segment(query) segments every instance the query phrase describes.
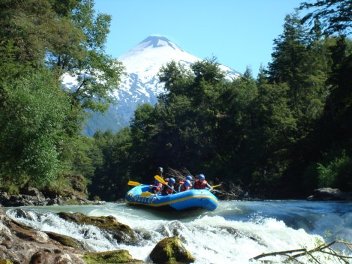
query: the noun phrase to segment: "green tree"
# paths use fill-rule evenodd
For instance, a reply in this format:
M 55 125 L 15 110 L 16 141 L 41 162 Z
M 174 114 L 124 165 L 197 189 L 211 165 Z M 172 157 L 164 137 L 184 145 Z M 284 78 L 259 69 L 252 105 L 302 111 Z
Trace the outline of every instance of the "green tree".
M 42 186 L 55 179 L 62 168 L 60 164 L 60 148 L 67 139 L 62 132 L 66 115 L 69 110 L 69 99 L 62 91 L 49 72 L 43 70 L 19 79 L 1 83 L 1 88 L 5 100 L 2 100 L 0 106 L 0 121 L 2 125 L 0 132 L 0 143 L 1 176 L 2 184 L 6 184 L 11 183 L 20 186 L 26 183 Z
M 295 136 L 297 128 L 297 119 L 295 119 L 289 105 L 288 95 L 289 89 L 286 84 L 271 84 L 264 82 L 258 84 L 258 96 L 253 102 L 253 111 L 255 114 L 252 119 L 253 125 L 251 132 L 252 159 L 254 156 L 254 167 L 251 180 L 252 188 L 258 192 L 273 191 L 277 192 L 276 188 L 289 164 L 289 152 L 292 145 L 295 140 Z
M 273 61 L 269 64 L 268 77 L 271 83 L 287 83 L 289 88 L 288 93 L 289 105 L 293 112 L 294 117 L 298 120 L 298 128 L 296 138 L 298 140 L 306 136 L 311 130 L 315 122 L 321 117 L 329 90 L 325 83 L 328 77 L 328 73 L 330 68 L 329 52 L 326 40 L 322 39 L 319 33 L 319 27 L 318 23 L 314 34 L 309 34 L 307 30 L 301 25 L 299 17 L 297 14 L 285 17 L 284 32 L 279 38 L 274 41 L 275 47 L 274 46 Z
M 96 166 L 95 172 L 91 180 L 91 184 L 89 190 L 91 196 L 98 196 L 102 199 L 106 200 L 113 201 L 124 196 L 128 188 L 127 183 L 132 176 L 131 171 L 131 137 L 130 130 L 126 128 L 115 134 L 110 133 L 112 132 L 96 133 L 94 136 L 95 143 L 100 151 L 102 158 L 102 162 Z
M 109 101 L 111 91 L 117 86 L 121 68 L 121 64 L 105 54 L 104 47 L 110 24 L 110 16 L 94 13 L 94 1 L 84 0 L 65 0 L 13 1 L 5 0 L 0 2 L 0 57 L 1 61 L 0 92 L 1 121 L 4 125 L 0 128 L 1 170 L 1 178 L 3 182 L 11 183 L 19 187 L 27 183 L 42 187 L 65 175 L 65 181 L 70 182 L 70 176 L 83 174 L 88 177 L 92 175 L 96 165 L 93 160 L 96 154 L 91 142 L 80 135 L 86 109 L 103 110 Z M 69 74 L 77 78 L 77 85 L 63 91 L 60 84 L 62 76 Z
M 250 133 L 253 128 L 253 116 L 255 116 L 253 109 L 253 104 L 258 95 L 257 85 L 255 79 L 251 76 L 251 72 L 248 68 L 243 75 L 232 81 L 228 86 L 227 84 L 217 101 L 217 124 L 214 131 L 217 149 L 217 153 L 210 167 L 213 169 L 215 175 L 221 175 L 221 179 L 243 184 L 248 183 L 251 169 L 252 157 L 250 151 L 250 141 L 251 143 Z
M 66 30 L 69 32 L 63 32 L 60 27 L 58 34 L 66 33 L 65 37 L 59 41 L 55 40 L 55 44 L 48 57 L 47 64 L 57 71 L 59 77 L 67 73 L 77 78 L 77 84 L 67 90 L 72 99 L 72 104 L 79 105 L 84 108 L 101 111 L 106 110 L 109 102 L 111 102 L 110 94 L 118 85 L 119 78 L 122 71 L 122 65 L 118 61 L 113 59 L 105 53 L 104 48 L 110 25 L 111 17 L 105 14 L 94 14 L 94 0 L 81 0 L 73 2 L 75 3 L 70 10 L 65 9 L 65 12 L 59 12 L 60 19 L 64 21 L 69 21 Z M 53 7 L 57 10 L 61 11 L 62 5 L 60 1 L 54 1 Z
M 324 25 L 324 29 L 325 33 L 330 35 L 336 33 L 344 35 L 348 35 L 351 33 L 352 19 L 352 5 L 351 1 L 347 0 L 317 0 L 313 3 L 304 2 L 300 5 L 300 9 L 312 9 L 314 10 L 303 17 L 302 22 L 306 22 L 311 23 L 317 19 L 319 20 L 322 25 Z

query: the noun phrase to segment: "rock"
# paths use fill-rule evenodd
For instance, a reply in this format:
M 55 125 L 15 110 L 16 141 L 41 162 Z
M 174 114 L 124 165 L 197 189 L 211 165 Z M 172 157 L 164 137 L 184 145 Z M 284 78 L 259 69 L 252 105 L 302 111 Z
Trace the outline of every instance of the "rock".
M 16 222 L 12 221 L 9 224 L 10 227 L 12 232 L 13 233 L 19 238 L 24 239 L 22 240 L 34 241 L 40 243 L 44 243 L 48 242 L 49 239 L 48 235 L 43 232 L 35 230 Z
M 36 188 L 32 187 L 28 187 L 23 189 L 22 188 L 21 193 L 27 195 L 34 197 L 35 197 L 39 200 L 37 201 L 44 201 L 45 199 L 44 195 Z
M 53 264 L 84 264 L 82 257 L 85 251 L 81 249 L 77 249 L 68 244 L 68 246 L 62 244 L 52 239 L 45 233 L 31 228 L 16 222 L 8 217 L 4 212 L 3 208 L 0 208 L 0 264 L 15 264 L 30 263 Z M 25 217 L 28 216 L 24 210 L 20 209 L 17 213 Z
M 79 213 L 74 213 L 74 214 L 62 212 L 57 214 L 67 221 L 76 222 L 74 223 L 82 224 L 93 225 L 112 234 L 113 238 L 119 243 L 132 244 L 137 244 L 137 238 L 133 230 L 127 225 L 119 223 L 113 216 L 106 216 L 108 217 L 103 216 L 99 217 L 87 216 L 83 214 Z
M 45 205 L 47 204 L 46 200 L 42 194 L 37 190 L 38 192 L 36 195 L 34 190 L 31 190 L 31 194 L 35 194 L 33 195 L 23 194 L 13 195 L 9 195 L 5 192 L 0 192 L 0 203 L 4 206 L 8 207 L 21 206 Z
M 10 260 L 6 259 L 0 259 L 0 264 L 12 264 L 14 263 Z
M 24 263 L 37 264 L 69 264 L 102 263 L 143 263 L 142 261 L 133 259 L 127 250 L 120 250 L 96 253 L 88 253 L 82 243 L 73 238 L 51 232 L 44 233 L 10 219 L 5 213 L 3 208 L 0 207 L 0 264 L 20 264 Z M 82 214 L 68 214 L 62 213 L 61 216 L 67 219 L 78 223 L 87 224 L 92 224 L 110 233 L 115 237 L 125 242 L 130 243 L 137 240 L 135 234 L 131 228 L 118 222 L 114 217 L 89 217 Z M 16 217 L 31 219 L 35 217 L 29 212 L 20 208 L 15 211 Z
M 27 219 L 32 221 L 36 221 L 35 220 L 33 217 L 33 213 L 32 215 L 29 211 L 21 209 L 22 208 L 17 208 L 11 211 L 13 212 L 15 218 L 17 219 L 18 218 L 22 218 Z
M 167 263 L 171 264 L 175 263 L 191 263 L 195 261 L 195 258 L 191 254 L 184 246 L 181 241 L 178 237 L 169 237 L 171 238 L 166 238 L 162 240 L 155 246 L 150 255 L 151 260 L 157 264 L 163 264 Z
M 60 252 L 56 252 L 52 250 L 48 250 L 44 249 L 45 250 L 40 250 L 33 254 L 30 259 L 29 264 L 74 264 L 79 263 L 83 264 L 84 262 L 81 260 L 75 259 L 73 260 L 69 254 L 64 253 Z
M 54 262 L 57 264 L 66 264 L 73 263 L 72 260 L 72 259 L 69 254 L 64 253 L 64 254 L 59 255 L 55 257 Z
M 144 262 L 142 261 L 133 259 L 132 257 L 127 250 L 116 250 L 112 251 L 98 252 L 93 252 L 85 253 L 83 256 L 84 261 L 88 264 L 93 264 L 112 263 L 123 263 L 140 264 Z
M 48 237 L 54 240 L 59 242 L 60 243 L 65 246 L 72 247 L 78 249 L 84 249 L 84 247 L 82 243 L 76 239 L 75 239 L 71 237 L 59 234 L 52 232 L 47 232 L 45 233 L 49 236 Z
M 311 200 L 321 200 L 325 201 L 330 200 L 352 200 L 352 194 L 350 193 L 343 192 L 340 190 L 336 188 L 332 188 L 328 187 L 326 188 L 322 188 L 316 189 L 313 191 L 313 195 L 310 196 L 306 199 Z
M 72 175 L 70 178 L 71 185 L 74 190 L 79 192 L 80 193 L 88 194 L 87 193 L 87 182 L 86 178 L 81 175 Z
M 8 194 L 6 193 L 8 192 L 0 192 L 0 202 L 1 204 L 6 206 L 6 203 L 9 199 L 10 198 Z
M 74 189 L 70 190 L 66 190 L 59 194 L 57 190 L 45 189 L 41 192 L 36 188 L 32 187 L 28 187 L 21 189 L 21 194 L 14 195 L 10 195 L 6 192 L 0 192 L 0 206 L 10 207 L 23 206 L 41 206 L 58 204 L 59 205 L 70 204 L 68 205 L 79 204 L 101 204 L 105 202 L 92 201 L 87 199 L 87 193 L 86 188 L 84 183 L 80 183 L 79 181 L 81 178 L 77 176 L 75 179 Z

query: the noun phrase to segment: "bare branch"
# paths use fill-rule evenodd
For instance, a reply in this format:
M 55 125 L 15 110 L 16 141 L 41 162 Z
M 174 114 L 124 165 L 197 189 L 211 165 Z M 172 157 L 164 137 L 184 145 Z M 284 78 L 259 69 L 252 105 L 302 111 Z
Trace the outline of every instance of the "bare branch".
M 352 244 L 347 242 L 337 240 L 339 241 L 333 241 L 329 243 L 325 244 L 325 243 L 318 246 L 310 250 L 304 249 L 306 248 L 290 250 L 273 252 L 269 253 L 264 253 L 252 258 L 252 260 L 258 260 L 265 257 L 276 256 L 280 255 L 287 258 L 284 262 L 288 261 L 292 261 L 300 263 L 306 263 L 301 261 L 297 259 L 300 258 L 305 257 L 309 260 L 319 264 L 322 263 L 318 259 L 316 254 L 322 254 L 329 255 L 334 257 L 338 260 L 343 263 L 350 263 L 349 260 L 352 259 Z M 351 255 L 342 254 L 342 253 L 335 250 L 331 247 L 335 244 L 340 244 L 345 246 L 349 251 Z M 267 261 L 266 259 L 262 261 Z

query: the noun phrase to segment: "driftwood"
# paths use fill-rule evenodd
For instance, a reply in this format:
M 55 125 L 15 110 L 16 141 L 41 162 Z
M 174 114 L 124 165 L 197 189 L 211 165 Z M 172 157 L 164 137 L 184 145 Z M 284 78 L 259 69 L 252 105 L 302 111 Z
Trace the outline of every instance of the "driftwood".
M 264 253 L 252 258 L 251 260 L 259 260 L 265 263 L 267 263 L 270 261 L 268 259 L 264 260 L 260 260 L 261 259 L 273 256 L 282 256 L 286 258 L 282 263 L 307 263 L 308 260 L 310 264 L 311 263 L 315 263 L 322 264 L 327 262 L 322 262 L 317 259 L 317 254 L 323 254 L 331 256 L 335 258 L 334 260 L 340 263 L 351 263 L 352 258 L 352 244 L 344 241 L 337 240 L 326 244 L 322 244 L 310 250 L 304 249 L 306 248 L 290 250 L 273 252 L 269 253 Z M 351 253 L 350 255 L 343 254 L 343 253 L 332 248 L 332 246 L 338 244 L 343 247 L 346 251 Z M 298 259 L 302 257 L 304 259 Z

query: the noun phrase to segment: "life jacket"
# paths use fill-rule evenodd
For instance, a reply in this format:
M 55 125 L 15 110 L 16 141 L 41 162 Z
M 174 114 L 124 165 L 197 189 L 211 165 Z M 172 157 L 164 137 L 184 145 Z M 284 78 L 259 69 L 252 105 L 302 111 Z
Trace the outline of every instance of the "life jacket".
M 165 185 L 162 186 L 161 194 L 164 195 L 172 194 L 174 189 L 174 186 L 170 186 L 170 184 L 169 186 Z M 167 184 L 169 184 L 169 183 L 167 180 Z
M 206 180 L 200 181 L 201 180 L 196 180 L 194 184 L 194 189 L 204 189 L 207 187 L 207 183 L 208 184 Z
M 169 186 L 171 187 L 165 186 L 166 190 L 165 191 L 167 195 L 170 194 L 172 194 L 174 191 L 174 186 Z
M 185 183 L 184 182 L 183 180 L 179 180 L 176 184 L 175 182 L 174 190 L 175 189 L 179 191 L 180 191 L 181 186 Z
M 155 193 L 157 193 L 161 191 L 163 186 L 161 183 L 156 180 L 155 180 L 153 185 L 151 187 L 151 191 Z

